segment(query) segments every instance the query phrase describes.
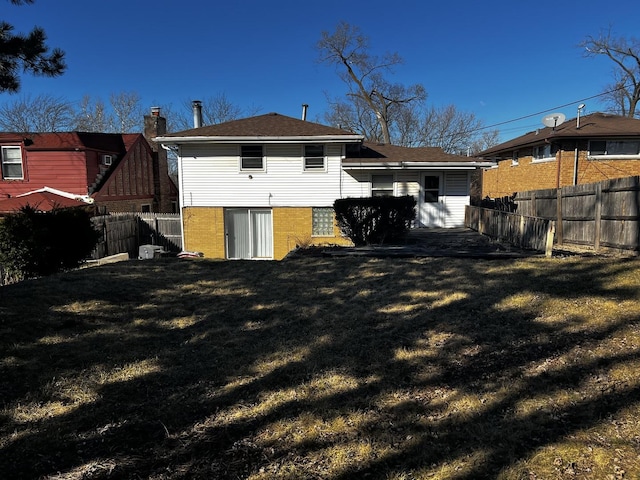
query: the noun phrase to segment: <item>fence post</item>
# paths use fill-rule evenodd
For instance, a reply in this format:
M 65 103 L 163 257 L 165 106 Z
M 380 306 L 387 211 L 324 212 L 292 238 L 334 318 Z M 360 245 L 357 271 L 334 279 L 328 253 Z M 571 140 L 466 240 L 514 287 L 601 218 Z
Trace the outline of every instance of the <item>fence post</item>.
M 557 188 L 556 223 L 557 223 L 556 230 L 557 235 L 556 237 L 558 246 L 563 244 L 563 226 L 562 195 L 562 188 Z
M 547 229 L 546 239 L 545 252 L 545 257 L 551 257 L 553 252 L 553 248 L 555 229 L 555 222 L 550 220 Z
M 595 197 L 595 205 L 594 228 L 594 249 L 597 253 L 600 247 L 602 206 L 602 183 L 596 184 Z

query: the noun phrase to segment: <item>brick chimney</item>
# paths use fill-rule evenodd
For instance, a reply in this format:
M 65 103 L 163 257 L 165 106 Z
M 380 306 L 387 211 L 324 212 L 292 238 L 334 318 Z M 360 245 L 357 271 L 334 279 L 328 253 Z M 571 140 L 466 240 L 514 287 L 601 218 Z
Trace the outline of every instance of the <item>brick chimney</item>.
M 153 141 L 153 138 L 166 134 L 166 119 L 161 114 L 159 107 L 151 107 L 151 114 L 144 116 L 144 136 L 149 144 L 153 152 L 153 161 L 154 183 L 155 196 L 154 201 L 154 212 L 172 212 L 170 193 L 170 183 L 168 171 L 167 151 Z

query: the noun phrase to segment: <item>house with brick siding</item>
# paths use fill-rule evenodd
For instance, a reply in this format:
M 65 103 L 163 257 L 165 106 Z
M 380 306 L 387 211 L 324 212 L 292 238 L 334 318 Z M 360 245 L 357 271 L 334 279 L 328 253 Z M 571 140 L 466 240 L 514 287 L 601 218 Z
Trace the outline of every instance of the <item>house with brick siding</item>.
M 94 204 L 98 212 L 173 212 L 176 208 L 177 190 L 170 179 L 167 167 L 167 153 L 146 139 L 166 132 L 166 122 L 155 109 L 153 114 L 145 117 L 145 134 L 125 134 L 82 132 L 13 133 L 0 132 L 0 201 L 20 197 L 21 201 L 5 202 L 7 206 L 25 201 L 24 195 L 48 189 L 70 197 L 75 197 Z M 41 198 L 35 195 L 28 198 Z
M 492 167 L 484 168 L 482 174 L 482 197 L 499 198 L 512 195 L 517 192 L 592 183 L 610 179 L 640 175 L 640 119 L 601 113 L 594 113 L 566 121 L 554 127 L 541 128 L 483 151 L 476 155 L 480 160 L 495 162 Z
M 413 195 L 417 202 L 416 227 L 454 227 L 463 225 L 465 207 L 469 202 L 471 173 L 483 163 L 474 158 L 447 154 L 439 148 L 409 148 L 365 142 L 362 136 L 348 131 L 274 113 L 257 116 L 160 136 L 154 140 L 163 147 L 174 150 L 178 159 L 179 204 L 183 226 L 183 243 L 185 250 L 201 252 L 208 258 L 245 259 L 281 259 L 299 245 L 348 244 L 348 240 L 342 237 L 334 222 L 333 203 L 339 198 L 381 195 Z

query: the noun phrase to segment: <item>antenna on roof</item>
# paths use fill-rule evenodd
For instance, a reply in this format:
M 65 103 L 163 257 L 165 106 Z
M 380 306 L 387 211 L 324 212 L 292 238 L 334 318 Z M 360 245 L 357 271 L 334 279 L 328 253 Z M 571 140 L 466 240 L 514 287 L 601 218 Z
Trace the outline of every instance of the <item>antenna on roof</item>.
M 553 113 L 542 118 L 542 123 L 547 127 L 551 127 L 555 130 L 556 127 L 561 124 L 565 121 L 566 117 L 563 113 Z

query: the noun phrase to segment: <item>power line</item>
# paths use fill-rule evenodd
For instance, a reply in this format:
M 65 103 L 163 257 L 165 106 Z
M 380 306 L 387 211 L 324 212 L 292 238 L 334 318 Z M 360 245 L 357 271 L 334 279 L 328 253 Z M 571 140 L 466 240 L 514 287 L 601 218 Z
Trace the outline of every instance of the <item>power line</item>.
M 595 95 L 577 100 L 571 102 L 534 113 L 509 120 L 493 124 L 488 126 L 484 126 L 467 132 L 468 134 L 487 129 L 494 128 L 498 126 L 523 120 L 529 118 L 538 116 L 544 113 L 553 111 L 570 106 L 577 103 L 582 103 L 589 100 L 610 94 L 619 90 L 625 89 L 630 86 L 624 85 L 614 89 Z

